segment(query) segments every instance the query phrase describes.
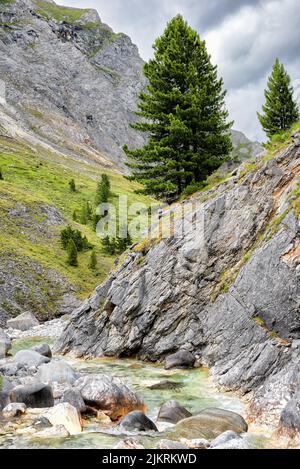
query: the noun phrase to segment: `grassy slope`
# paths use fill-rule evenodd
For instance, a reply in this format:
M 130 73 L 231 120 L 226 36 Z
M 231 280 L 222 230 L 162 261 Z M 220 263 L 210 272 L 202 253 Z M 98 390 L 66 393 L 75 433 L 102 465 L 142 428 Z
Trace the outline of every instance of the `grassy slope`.
M 35 151 L 22 143 L 0 137 L 0 166 L 5 180 L 0 182 L 0 257 L 10 253 L 37 261 L 44 267 L 58 271 L 64 276 L 78 289 L 80 296 L 84 297 L 92 291 L 94 287 L 102 281 L 113 265 L 115 259 L 102 253 L 100 241 L 90 226 L 79 225 L 71 220 L 74 209 L 80 209 L 86 201 L 94 202 L 96 183 L 101 174 L 101 168 L 67 159 L 63 159 L 58 155 L 42 150 Z M 61 227 L 57 226 L 47 227 L 48 232 L 45 236 L 43 229 L 43 215 L 40 208 L 45 205 L 54 206 L 62 213 L 66 220 L 66 224 L 70 224 L 81 230 L 95 247 L 98 260 L 98 269 L 95 275 L 88 267 L 91 252 L 79 253 L 79 267 L 75 268 L 65 265 L 66 254 L 60 246 L 59 235 Z M 117 195 L 127 195 L 130 203 L 141 202 L 148 205 L 152 202 L 150 198 L 135 194 L 134 190 L 139 186 L 128 181 L 118 174 L 105 170 L 111 179 L 113 196 L 111 200 L 114 204 L 118 203 Z M 28 215 L 32 221 L 32 226 L 22 226 L 19 218 L 10 216 L 9 211 L 18 206 L 26 207 Z M 75 181 L 78 190 L 75 194 L 70 191 L 68 183 L 72 177 Z

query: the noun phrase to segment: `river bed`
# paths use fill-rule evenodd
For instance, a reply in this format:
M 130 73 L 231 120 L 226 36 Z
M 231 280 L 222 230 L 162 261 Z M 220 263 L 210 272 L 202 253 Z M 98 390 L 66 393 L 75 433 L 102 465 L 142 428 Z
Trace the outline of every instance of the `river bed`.
M 159 407 L 165 402 L 171 399 L 176 400 L 192 413 L 196 413 L 208 407 L 217 407 L 233 411 L 245 416 L 245 404 L 234 394 L 220 392 L 214 387 L 206 369 L 178 370 L 165 370 L 162 365 L 145 363 L 129 359 L 118 359 L 108 358 L 89 360 L 81 360 L 63 357 L 71 366 L 78 371 L 86 373 L 101 373 L 111 375 L 120 378 L 143 398 L 148 408 L 148 416 L 155 421 L 157 416 Z M 85 421 L 84 430 L 80 435 L 72 436 L 62 439 L 38 439 L 31 435 L 18 435 L 10 433 L 0 436 L 0 448 L 100 448 L 107 449 L 115 447 L 118 442 L 124 439 L 127 435 L 122 434 L 115 428 L 106 428 L 95 420 Z M 167 438 L 177 439 L 170 425 L 158 423 L 159 434 L 148 435 L 132 434 L 136 441 L 148 448 L 154 448 L 159 440 Z M 248 432 L 247 439 L 254 448 L 273 447 L 278 447 L 278 442 L 271 440 L 271 429 L 253 429 Z M 34 337 L 14 341 L 12 353 L 32 346 L 42 342 L 47 342 L 51 345 L 52 339 Z M 176 389 L 160 390 L 151 390 L 149 386 L 165 380 L 175 383 Z

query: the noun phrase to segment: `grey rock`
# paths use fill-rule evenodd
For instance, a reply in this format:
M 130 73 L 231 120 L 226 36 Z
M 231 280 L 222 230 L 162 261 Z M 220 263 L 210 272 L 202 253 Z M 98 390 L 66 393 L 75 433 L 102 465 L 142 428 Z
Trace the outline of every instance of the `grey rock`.
M 289 401 L 283 410 L 280 417 L 279 426 L 279 432 L 285 433 L 291 436 L 300 435 L 300 392 L 297 392 L 293 398 Z
M 77 374 L 73 368 L 69 364 L 62 360 L 52 360 L 51 362 L 40 366 L 38 370 L 37 377 L 41 382 L 47 383 L 51 383 L 55 382 L 63 384 L 64 383 L 73 384 L 77 378 Z
M 52 427 L 51 423 L 49 421 L 46 417 L 42 416 L 40 416 L 33 419 L 32 424 L 33 427 L 38 430 L 44 430 L 44 429 Z
M 193 367 L 195 362 L 195 358 L 190 352 L 183 350 L 177 352 L 166 357 L 165 362 L 165 369 L 180 368 L 188 368 Z
M 231 439 L 228 441 L 210 448 L 210 449 L 217 450 L 231 449 L 238 450 L 249 450 L 254 449 L 252 445 L 246 440 L 242 438 L 238 438 L 236 439 Z
M 158 421 L 164 421 L 175 424 L 179 422 L 181 420 L 191 417 L 192 415 L 189 411 L 182 406 L 176 401 L 174 400 L 170 400 L 165 403 L 160 407 L 158 415 Z
M 64 426 L 65 425 L 58 425 L 54 426 L 49 427 L 51 428 L 46 428 L 34 434 L 34 438 L 46 439 L 50 438 L 57 439 L 66 438 L 70 435 L 69 433 Z
M 83 413 L 86 411 L 86 406 L 79 390 L 77 389 L 67 389 L 63 394 L 60 400 L 60 403 L 66 402 L 70 404 L 78 410 L 78 412 Z
M 143 412 L 146 408 L 145 404 L 141 398 L 119 379 L 105 375 L 88 375 L 80 378 L 73 384 L 80 391 L 85 403 L 89 406 L 104 411 L 113 420 L 117 420 L 132 411 L 139 410 Z
M 7 327 L 20 330 L 25 331 L 39 325 L 39 322 L 31 312 L 25 312 L 16 317 L 17 318 L 9 319 L 7 322 Z
M 11 347 L 11 341 L 10 339 L 3 329 L 0 328 L 0 359 L 4 358 L 8 355 L 7 354 Z
M 12 389 L 9 396 L 11 402 L 23 403 L 29 408 L 42 408 L 51 407 L 54 405 L 54 401 L 51 387 L 41 383 L 29 385 L 19 385 Z
M 154 431 L 158 431 L 156 426 L 143 412 L 137 411 L 133 411 L 128 414 L 124 417 L 120 423 L 120 429 L 127 431 L 137 431 L 141 432 Z
M 216 446 L 222 445 L 234 439 L 238 439 L 242 438 L 235 432 L 230 430 L 223 433 L 216 438 L 211 442 L 210 447 L 213 448 Z
M 16 353 L 14 357 L 14 361 L 19 365 L 24 365 L 28 367 L 34 366 L 36 367 L 45 363 L 47 363 L 51 360 L 49 358 L 44 356 L 37 352 L 32 350 L 21 350 Z
M 17 417 L 25 413 L 26 411 L 26 405 L 23 403 L 10 403 L 12 404 L 8 404 L 2 411 L 2 414 L 5 419 L 11 419 L 15 417 Z
M 184 384 L 182 383 L 166 380 L 164 380 L 157 383 L 151 384 L 153 385 L 148 386 L 149 389 L 154 390 L 175 390 L 180 389 L 184 387 Z
M 52 352 L 50 347 L 47 343 L 43 343 L 35 346 L 30 349 L 34 351 L 35 351 L 43 356 L 47 357 L 51 359 L 52 357 Z
M 156 447 L 159 449 L 166 450 L 175 450 L 188 449 L 188 447 L 182 443 L 176 441 L 168 440 L 165 439 L 158 442 Z
M 230 430 L 236 433 L 242 433 L 247 432 L 248 426 L 242 416 L 233 412 L 221 409 L 211 408 L 202 411 L 198 414 L 178 422 L 175 428 L 176 435 L 182 438 L 192 439 L 197 438 L 204 438 L 210 440 L 215 438 L 226 431 Z

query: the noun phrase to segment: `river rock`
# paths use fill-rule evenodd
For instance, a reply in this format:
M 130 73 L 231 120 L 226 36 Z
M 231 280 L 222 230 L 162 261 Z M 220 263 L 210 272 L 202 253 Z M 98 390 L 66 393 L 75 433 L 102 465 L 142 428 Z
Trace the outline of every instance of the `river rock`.
M 39 322 L 31 312 L 25 312 L 14 318 L 8 320 L 7 323 L 7 327 L 24 331 L 28 330 L 34 327 L 39 325 Z
M 20 385 L 15 387 L 10 393 L 10 398 L 11 402 L 16 402 L 23 403 L 29 408 L 40 408 L 51 407 L 54 405 L 54 401 L 51 387 L 46 385 L 43 383 L 38 383 L 30 385 Z
M 118 450 L 123 449 L 135 450 L 138 449 L 144 449 L 144 446 L 140 444 L 135 440 L 131 438 L 129 438 L 121 441 L 113 448 Z
M 50 422 L 54 426 L 63 425 L 70 435 L 75 435 L 81 433 L 82 429 L 77 409 L 70 404 L 65 402 L 66 403 L 61 403 L 56 405 L 47 412 L 46 417 Z
M 31 348 L 31 350 L 33 350 L 42 355 L 51 359 L 52 357 L 52 352 L 50 347 L 47 343 L 43 343 L 38 345 L 37 345 Z
M 213 448 L 216 446 L 222 445 L 234 439 L 238 439 L 242 438 L 235 432 L 230 430 L 221 434 L 217 437 L 211 442 L 210 447 Z
M 4 358 L 8 355 L 7 354 L 11 347 L 11 340 L 8 336 L 3 329 L 0 328 L 0 359 Z
M 42 416 L 37 416 L 39 417 L 35 417 L 32 422 L 32 426 L 37 430 L 44 430 L 44 429 L 52 427 L 51 423 L 50 422 L 46 417 Z
M 158 442 L 156 447 L 159 449 L 166 450 L 177 450 L 188 449 L 188 447 L 182 443 L 180 442 L 169 440 L 168 440 L 165 439 Z
M 79 413 L 84 413 L 86 410 L 86 406 L 79 390 L 74 388 L 71 388 L 66 390 L 60 400 L 61 403 L 66 402 L 70 404 L 77 409 Z
M 248 426 L 243 417 L 236 413 L 221 409 L 209 408 L 196 415 L 180 421 L 176 426 L 175 430 L 177 436 L 188 439 L 203 438 L 210 440 L 215 438 L 226 431 L 231 430 L 237 433 L 242 433 L 247 432 Z
M 121 430 L 130 431 L 138 431 L 142 432 L 151 431 L 158 431 L 157 427 L 156 426 L 143 412 L 137 411 L 133 411 L 126 415 L 120 423 L 120 428 Z
M 106 412 L 112 420 L 117 420 L 134 410 L 146 410 L 145 404 L 141 398 L 119 379 L 105 375 L 87 375 L 78 379 L 74 384 L 80 391 L 85 403 L 89 406 Z
M 192 415 L 189 411 L 182 406 L 176 401 L 174 400 L 170 400 L 165 403 L 160 407 L 157 420 L 159 421 L 163 421 L 175 424 L 179 422 L 181 420 L 191 417 Z
M 48 384 L 55 382 L 63 384 L 64 383 L 73 384 L 77 378 L 77 374 L 73 368 L 69 364 L 62 360 L 52 360 L 50 363 L 40 366 L 38 372 L 37 376 L 40 381 Z
M 21 350 L 16 353 L 14 357 L 14 361 L 18 364 L 23 365 L 27 367 L 35 366 L 36 367 L 42 364 L 47 363 L 51 360 L 50 359 L 33 350 Z
M 2 411 L 2 414 L 4 418 L 9 419 L 13 419 L 11 418 L 17 417 L 21 415 L 26 413 L 26 405 L 22 403 L 10 403 L 12 404 L 8 404 Z
M 202 438 L 200 439 L 194 439 L 190 440 L 183 438 L 180 439 L 180 440 L 187 448 L 192 449 L 205 449 L 209 448 L 210 444 L 208 440 Z
M 9 403 L 9 394 L 13 386 L 9 380 L 1 375 L 0 376 L 0 411 L 6 407 Z
M 231 439 L 228 441 L 213 447 L 212 447 L 208 449 L 219 450 L 229 449 L 240 450 L 246 450 L 253 449 L 253 448 L 245 439 L 241 438 L 237 438 L 235 439 Z
M 183 383 L 175 382 L 167 380 L 164 380 L 159 382 L 148 386 L 148 389 L 155 390 L 175 390 L 180 389 L 185 386 L 184 385 Z
M 182 350 L 179 351 L 173 354 L 167 356 L 165 360 L 165 369 L 168 370 L 174 368 L 190 368 L 194 366 L 195 361 L 196 361 L 194 356 L 188 351 Z
M 283 410 L 280 417 L 279 428 L 279 433 L 283 434 L 287 434 L 289 436 L 293 437 L 297 435 L 300 436 L 300 392 L 298 392 L 287 404 Z
M 34 434 L 34 437 L 39 438 L 46 438 L 44 439 L 53 438 L 58 438 L 56 439 L 63 438 L 67 438 L 70 434 L 67 430 L 64 425 L 56 425 L 50 428 L 47 428 Z

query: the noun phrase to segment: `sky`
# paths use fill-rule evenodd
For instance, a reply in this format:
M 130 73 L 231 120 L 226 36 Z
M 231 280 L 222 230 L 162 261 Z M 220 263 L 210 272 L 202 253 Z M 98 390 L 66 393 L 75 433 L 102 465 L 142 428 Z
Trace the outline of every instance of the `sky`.
M 235 121 L 233 128 L 243 131 L 252 140 L 264 140 L 265 136 L 261 129 L 256 113 L 261 110 L 268 76 L 277 56 L 283 62 L 289 73 L 300 99 L 300 9 L 299 0 L 57 0 L 58 4 L 77 7 L 97 9 L 102 21 L 112 27 L 115 32 L 123 32 L 129 35 L 138 48 L 143 59 L 148 60 L 152 55 L 152 43 L 163 31 L 168 21 L 180 12 L 193 28 L 197 30 L 201 38 L 206 40 L 208 50 L 212 57 L 212 62 L 218 65 L 218 74 L 224 78 L 224 85 L 227 90 L 226 104 L 230 114 L 230 119 Z

